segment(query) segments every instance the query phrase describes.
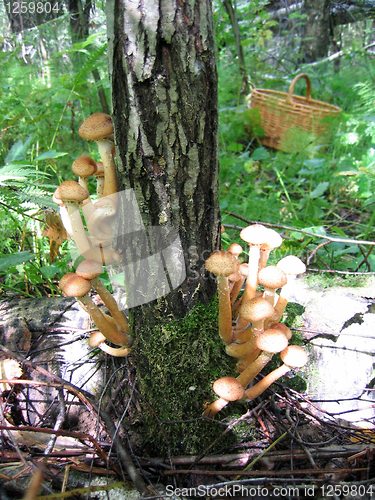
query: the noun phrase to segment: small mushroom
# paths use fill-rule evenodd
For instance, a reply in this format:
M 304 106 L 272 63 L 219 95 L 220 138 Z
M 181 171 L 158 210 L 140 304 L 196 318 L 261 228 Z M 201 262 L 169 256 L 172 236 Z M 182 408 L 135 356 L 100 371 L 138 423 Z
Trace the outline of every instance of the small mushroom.
M 204 411 L 203 416 L 207 416 L 212 418 L 222 409 L 230 402 L 238 400 L 243 398 L 244 393 L 244 389 L 242 385 L 238 382 L 236 378 L 232 377 L 224 377 L 215 381 L 213 385 L 213 390 L 220 398 L 209 405 Z
M 277 301 L 276 290 L 286 285 L 287 281 L 287 276 L 283 270 L 276 266 L 267 266 L 260 270 L 258 276 L 259 283 L 264 286 L 263 298 L 269 302 L 273 307 Z
M 205 264 L 206 270 L 216 275 L 217 277 L 218 294 L 219 302 L 219 334 L 224 343 L 228 344 L 232 342 L 232 320 L 230 296 L 228 281 L 228 276 L 236 272 L 239 267 L 239 261 L 231 254 L 224 251 L 217 251 L 212 254 L 206 259 Z
M 266 265 L 271 251 L 280 246 L 283 240 L 281 236 L 275 230 L 268 228 L 268 237 L 265 243 L 261 246 L 261 250 L 259 262 L 259 270 L 263 269 Z
M 99 276 L 103 271 L 103 267 L 101 264 L 91 260 L 85 260 L 79 264 L 76 270 L 76 274 L 91 282 L 92 285 L 99 295 L 108 309 L 111 315 L 114 319 L 117 326 L 120 331 L 128 334 L 130 331 L 129 325 L 126 317 L 123 311 L 119 310 L 117 303 L 100 279 Z
M 87 181 L 88 177 L 89 177 L 95 173 L 97 168 L 96 162 L 89 156 L 85 155 L 81 155 L 75 160 L 72 165 L 72 169 L 73 173 L 79 177 L 78 183 L 85 189 L 88 190 Z
M 257 348 L 262 351 L 258 357 L 248 366 L 244 370 L 236 379 L 245 390 L 248 385 L 260 372 L 272 358 L 273 354 L 279 352 L 288 346 L 288 342 L 285 335 L 281 332 L 277 330 L 267 330 L 257 338 Z M 216 410 L 215 414 L 227 405 L 229 402 L 222 397 L 207 408 L 206 413 L 212 407 Z
M 307 353 L 300 346 L 291 345 L 284 349 L 280 354 L 283 364 L 278 368 L 272 371 L 256 384 L 254 385 L 245 392 L 245 400 L 251 400 L 262 394 L 270 385 L 290 371 L 293 368 L 301 368 L 307 363 L 308 359 Z
M 96 142 L 97 143 L 100 156 L 103 163 L 104 173 L 104 189 L 103 196 L 107 196 L 117 192 L 117 180 L 116 167 L 114 161 L 112 152 L 113 140 L 113 126 L 111 117 L 109 115 L 102 113 L 95 113 L 91 115 L 84 121 L 79 129 L 79 135 L 85 139 Z
M 71 180 L 65 181 L 55 190 L 54 196 L 55 200 L 61 200 L 67 207 L 68 213 L 71 224 L 72 235 L 75 241 L 79 251 L 82 254 L 90 248 L 90 245 L 83 225 L 79 208 L 79 204 L 89 196 L 88 191 L 81 186 L 76 181 Z
M 233 243 L 228 247 L 227 251 L 233 255 L 237 258 L 239 257 L 239 256 L 243 251 L 243 249 L 241 245 L 237 243 Z
M 238 342 L 243 342 L 249 340 L 254 332 L 262 332 L 264 329 L 264 323 L 266 319 L 274 315 L 275 309 L 268 301 L 261 297 L 256 297 L 254 298 L 242 303 L 239 312 L 239 317 L 237 321 L 237 326 L 235 334 L 235 340 Z M 239 326 L 241 330 L 241 326 L 243 331 L 237 331 Z M 248 326 L 251 321 L 251 327 Z
M 63 277 L 59 284 L 60 288 L 65 295 L 76 298 L 84 307 L 95 323 L 98 328 L 109 341 L 119 346 L 130 346 L 131 342 L 131 337 L 125 333 L 119 331 L 108 322 L 100 310 L 88 295 L 91 288 L 91 282 L 75 274 L 67 279 Z

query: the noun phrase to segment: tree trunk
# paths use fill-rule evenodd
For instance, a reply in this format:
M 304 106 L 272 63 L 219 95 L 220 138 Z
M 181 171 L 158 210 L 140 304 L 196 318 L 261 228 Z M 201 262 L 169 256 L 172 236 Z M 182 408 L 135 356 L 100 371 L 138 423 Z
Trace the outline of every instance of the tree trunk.
M 204 269 L 204 259 L 220 246 L 220 218 L 218 194 L 218 115 L 217 86 L 211 0 L 181 2 L 170 0 L 148 0 L 138 3 L 127 0 L 108 0 L 107 5 L 107 19 L 114 128 L 120 192 L 130 194 L 122 204 L 122 237 L 120 248 L 124 263 L 131 322 L 135 341 L 132 355 L 137 368 L 137 378 L 143 398 L 143 416 L 146 420 L 149 438 L 159 450 L 167 447 L 175 452 L 196 452 L 203 443 L 202 437 L 207 434 L 207 428 L 200 422 L 170 424 L 160 433 L 160 421 L 178 421 L 200 418 L 203 402 L 211 397 L 209 390 L 213 368 L 220 377 L 220 357 L 223 351 L 217 337 L 216 301 L 212 301 L 216 288 L 215 282 L 209 279 Z M 156 272 L 147 256 L 161 251 L 163 255 L 167 278 Z M 144 252 L 149 242 L 154 252 Z M 130 211 L 137 222 L 129 222 Z M 143 220 L 137 220 L 138 207 Z M 137 267 L 141 259 L 146 268 Z M 144 289 L 140 296 L 135 293 L 139 288 Z M 223 360 L 224 371 L 229 369 Z
M 303 4 L 302 13 L 307 15 L 302 34 L 302 46 L 301 48 L 303 61 L 308 63 L 313 62 L 328 55 L 328 51 L 330 43 L 330 8 L 331 0 L 305 0 Z

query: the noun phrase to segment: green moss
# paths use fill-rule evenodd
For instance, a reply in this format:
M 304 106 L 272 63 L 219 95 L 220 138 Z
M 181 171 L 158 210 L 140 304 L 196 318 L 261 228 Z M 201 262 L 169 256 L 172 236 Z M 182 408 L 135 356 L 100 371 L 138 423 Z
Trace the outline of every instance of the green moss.
M 206 305 L 199 304 L 186 316 L 179 319 L 167 319 L 157 318 L 151 332 L 146 324 L 140 331 L 135 346 L 139 389 L 145 401 L 143 405 L 144 427 L 149 450 L 161 452 L 168 448 L 173 453 L 198 453 L 211 443 L 224 429 L 220 424 L 200 419 L 205 404 L 216 398 L 212 390 L 212 383 L 218 378 L 228 375 L 233 375 L 235 360 L 227 356 L 222 342 L 219 337 L 217 324 L 218 306 L 216 298 L 210 303 Z

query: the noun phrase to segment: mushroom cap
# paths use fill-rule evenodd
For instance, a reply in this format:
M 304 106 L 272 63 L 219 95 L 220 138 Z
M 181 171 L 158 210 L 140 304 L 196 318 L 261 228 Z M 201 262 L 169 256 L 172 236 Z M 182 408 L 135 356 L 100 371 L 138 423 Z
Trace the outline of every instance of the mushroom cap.
M 239 263 L 236 257 L 230 253 L 225 251 L 217 251 L 212 254 L 207 258 L 205 262 L 205 266 L 206 270 L 216 275 L 228 277 L 232 274 L 237 272 L 239 268 Z
M 113 125 L 111 116 L 107 114 L 103 113 L 94 113 L 87 118 L 82 124 L 79 129 L 79 134 L 82 138 L 93 141 L 100 139 L 103 139 L 113 134 Z
M 287 284 L 287 277 L 283 270 L 276 266 L 268 266 L 259 271 L 258 278 L 259 283 L 266 287 L 266 288 L 275 289 L 282 287 Z
M 267 239 L 265 243 L 261 246 L 261 250 L 273 250 L 273 249 L 278 247 L 282 244 L 283 238 L 275 230 L 268 228 L 267 229 Z
M 72 166 L 72 170 L 74 174 L 80 177 L 85 178 L 95 173 L 97 168 L 96 162 L 89 156 L 85 155 L 81 155 L 73 162 Z
M 240 244 L 236 243 L 232 243 L 228 248 L 227 251 L 237 257 L 243 252 L 243 249 Z
M 280 356 L 284 364 L 288 366 L 298 368 L 302 367 L 306 364 L 308 360 L 308 356 L 306 352 L 303 348 L 299 346 L 291 345 L 286 348 L 280 352 Z
M 249 267 L 248 263 L 241 263 L 239 269 L 242 275 L 243 276 L 247 276 L 249 273 Z
M 79 203 L 86 199 L 89 195 L 88 191 L 77 183 L 77 182 L 72 180 L 68 180 L 61 183 L 59 187 L 56 190 L 54 194 L 55 198 L 61 200 L 65 202 L 75 202 Z
M 236 378 L 227 376 L 229 377 L 224 377 L 219 379 L 214 382 L 213 387 L 214 392 L 221 398 L 227 401 L 235 401 L 242 398 L 244 395 L 244 389 L 240 382 Z
M 277 267 L 283 270 L 285 274 L 290 275 L 296 275 L 304 273 L 306 271 L 306 267 L 302 260 L 295 256 L 291 255 L 289 255 L 280 260 L 277 264 Z
M 266 300 L 261 297 L 256 297 L 243 303 L 240 308 L 239 312 L 241 317 L 245 320 L 253 322 L 261 321 L 270 317 L 275 313 L 274 307 Z
M 275 329 L 268 329 L 261 334 L 256 340 L 256 344 L 258 349 L 271 353 L 277 353 L 282 351 L 287 348 L 288 344 L 288 340 L 283 332 L 279 330 Z
M 95 331 L 91 333 L 88 343 L 90 347 L 94 348 L 99 346 L 99 345 L 105 341 L 106 341 L 106 337 L 99 331 Z
M 87 280 L 91 280 L 100 275 L 103 271 L 103 265 L 98 262 L 91 260 L 85 260 L 80 263 L 76 269 L 76 274 L 81 277 Z
M 75 274 L 65 282 L 63 288 L 60 287 L 65 295 L 72 297 L 81 297 L 85 295 L 90 291 L 91 287 L 91 282 Z
M 69 273 L 64 274 L 60 280 L 58 285 L 61 290 L 63 290 L 64 287 L 68 280 L 74 276 L 75 276 L 75 273 L 71 272 L 67 272 Z
M 288 340 L 290 340 L 292 336 L 292 333 L 290 329 L 285 324 L 281 323 L 276 323 L 271 326 L 272 329 L 275 329 L 280 331 L 284 333 Z
M 260 246 L 264 244 L 267 240 L 268 236 L 268 229 L 261 224 L 253 224 L 241 230 L 240 234 L 240 238 L 247 242 L 250 245 Z

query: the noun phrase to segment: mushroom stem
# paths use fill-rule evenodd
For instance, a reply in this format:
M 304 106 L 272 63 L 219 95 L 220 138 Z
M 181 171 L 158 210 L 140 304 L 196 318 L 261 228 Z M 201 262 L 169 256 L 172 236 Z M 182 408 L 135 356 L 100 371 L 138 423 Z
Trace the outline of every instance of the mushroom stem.
M 222 398 L 219 398 L 209 405 L 205 410 L 203 414 L 204 417 L 207 417 L 212 418 L 226 406 L 226 405 L 230 402 Z
M 113 157 L 112 152 L 112 148 L 113 142 L 109 140 L 105 139 L 100 139 L 96 141 L 98 146 L 99 154 L 101 158 L 103 164 L 104 170 L 104 184 L 103 197 L 116 193 L 118 192 L 117 183 L 117 179 L 116 168 Z
M 243 370 L 237 378 L 237 379 L 241 384 L 245 389 L 249 384 L 261 371 L 268 363 L 273 357 L 273 353 L 265 352 L 267 351 L 262 351 L 256 359 L 249 365 Z
M 94 348 L 96 347 L 100 348 L 104 352 L 115 357 L 126 357 L 130 353 L 131 349 L 128 347 L 120 347 L 116 348 L 108 346 L 105 342 L 106 338 L 100 331 L 96 331 L 98 332 L 93 332 L 90 336 L 89 342 L 89 346 Z
M 219 328 L 219 334 L 222 340 L 226 344 L 232 343 L 232 337 L 233 333 L 232 326 L 232 320 L 230 298 L 230 294 L 229 287 L 228 278 L 223 276 L 217 276 L 218 293 L 219 305 L 218 322 Z
M 106 338 L 111 342 L 119 346 L 128 346 L 131 344 L 132 340 L 130 336 L 123 332 L 121 332 L 111 325 L 106 319 L 98 307 L 93 303 L 91 299 L 87 294 L 81 297 L 77 297 L 78 302 L 80 302 L 85 306 L 86 310 L 93 320 L 96 325 Z
M 90 281 L 83 278 L 75 274 L 66 279 L 63 275 L 59 285 L 64 294 L 68 296 L 74 296 L 78 302 L 84 306 L 85 311 L 89 314 L 100 331 L 110 342 L 119 346 L 130 346 L 132 342 L 131 337 L 125 333 L 118 330 L 107 321 L 103 314 L 88 295 L 91 285 Z
M 89 280 L 107 307 L 115 322 L 116 327 L 122 332 L 129 333 L 130 331 L 129 325 L 126 317 L 123 311 L 119 310 L 117 303 L 111 294 L 107 289 L 99 277 L 103 271 L 103 267 L 97 262 L 90 260 L 85 260 L 79 264 L 76 270 L 76 274 L 87 280 Z
M 228 280 L 228 276 L 238 271 L 239 265 L 237 258 L 228 252 L 222 251 L 217 251 L 210 255 L 205 262 L 205 267 L 207 271 L 217 275 L 217 284 L 219 304 L 219 316 L 218 320 L 219 324 L 219 334 L 224 343 L 227 344 L 231 343 L 233 334 L 232 327 L 232 315 L 230 299 L 230 293 Z
M 245 399 L 249 400 L 257 397 L 263 393 L 268 387 L 282 376 L 289 372 L 293 367 L 300 368 L 306 364 L 308 360 L 307 353 L 300 346 L 291 345 L 281 351 L 280 356 L 284 364 L 267 375 L 260 381 L 245 392 Z
M 120 331 L 126 333 L 130 333 L 130 328 L 126 316 L 123 311 L 119 309 L 116 301 L 99 278 L 98 277 L 91 280 L 93 287 L 98 293 L 101 298 L 108 309 L 111 315 L 114 319 Z
M 251 400 L 261 395 L 266 389 L 270 387 L 270 385 L 290 371 L 292 368 L 284 364 L 279 367 L 271 372 L 267 375 L 261 380 L 250 388 L 245 391 L 245 400 Z
M 258 268 L 260 256 L 260 250 L 259 246 L 251 245 L 249 251 L 248 273 L 245 285 L 244 293 L 242 299 L 242 303 L 255 297 L 256 290 L 258 285 Z

